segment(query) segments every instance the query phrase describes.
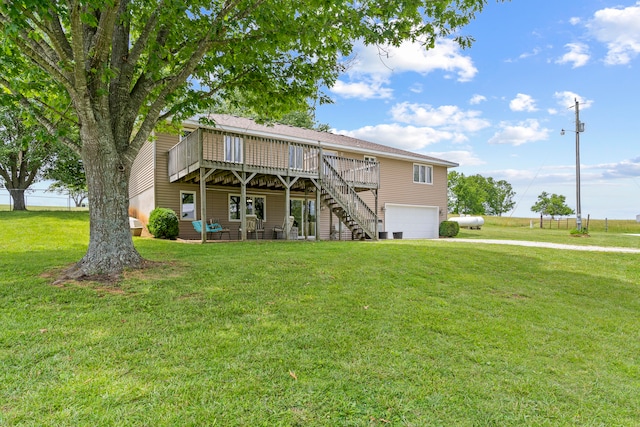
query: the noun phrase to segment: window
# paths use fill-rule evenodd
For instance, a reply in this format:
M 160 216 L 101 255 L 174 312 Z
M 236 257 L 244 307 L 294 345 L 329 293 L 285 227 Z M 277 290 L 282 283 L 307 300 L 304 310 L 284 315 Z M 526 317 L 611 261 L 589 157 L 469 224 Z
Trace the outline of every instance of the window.
M 432 184 L 432 167 L 427 165 L 413 164 L 413 181 L 416 183 L 421 183 Z
M 372 156 L 369 156 L 365 155 L 364 157 L 364 161 L 366 162 L 375 163 L 377 161 L 376 157 Z
M 255 215 L 259 219 L 266 220 L 266 200 L 265 196 L 247 195 L 245 205 L 246 211 L 246 215 Z M 241 217 L 241 195 L 229 195 L 229 221 L 240 221 Z
M 241 163 L 243 162 L 242 147 L 242 138 L 235 136 L 231 136 L 225 135 L 224 140 L 224 158 L 226 162 Z
M 301 146 L 289 145 L 289 168 L 294 169 L 303 169 L 303 147 Z
M 180 218 L 183 220 L 196 220 L 196 193 L 194 192 L 181 191 L 180 196 L 181 200 L 180 207 Z

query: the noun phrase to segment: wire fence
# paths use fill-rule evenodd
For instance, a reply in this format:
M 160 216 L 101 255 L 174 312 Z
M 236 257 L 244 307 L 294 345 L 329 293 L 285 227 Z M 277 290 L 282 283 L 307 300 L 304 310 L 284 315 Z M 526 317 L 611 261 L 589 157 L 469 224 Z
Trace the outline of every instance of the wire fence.
M 13 210 L 14 206 L 14 201 L 11 192 L 23 192 L 25 205 L 27 209 L 32 208 L 45 209 L 49 208 L 57 210 L 65 209 L 69 210 L 86 209 L 86 199 L 82 207 L 77 207 L 72 197 L 68 194 L 49 191 L 45 189 L 38 189 L 14 190 L 16 189 L 9 190 L 5 188 L 0 188 L 0 211 Z

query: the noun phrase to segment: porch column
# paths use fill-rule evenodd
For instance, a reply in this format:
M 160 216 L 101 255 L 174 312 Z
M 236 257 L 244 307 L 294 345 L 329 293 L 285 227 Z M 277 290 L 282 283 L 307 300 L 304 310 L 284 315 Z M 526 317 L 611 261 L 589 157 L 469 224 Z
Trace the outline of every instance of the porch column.
M 285 191 L 285 227 L 284 234 L 285 240 L 289 240 L 290 230 L 290 226 L 289 222 L 290 218 L 290 183 L 289 185 L 290 178 L 288 177 L 286 178 Z
M 247 236 L 246 223 L 246 183 L 245 179 L 246 177 L 246 173 L 242 171 L 241 187 L 240 206 L 241 212 L 240 210 L 241 228 L 241 241 L 245 241 Z
M 320 215 L 321 191 L 317 186 L 316 189 L 316 195 L 315 216 L 315 238 L 318 242 L 320 239 Z
M 374 204 L 375 208 L 375 217 L 374 215 L 375 220 L 374 231 L 374 235 L 373 240 L 378 240 L 379 225 L 378 212 L 378 190 L 374 188 L 373 192 L 375 200 Z
M 200 181 L 199 185 L 200 193 L 200 204 L 201 232 L 201 242 L 205 244 L 207 240 L 206 225 L 206 181 L 205 168 L 200 167 Z
M 304 211 L 308 208 L 308 190 L 305 185 L 304 200 L 303 207 L 301 212 L 302 216 L 302 222 L 301 229 L 302 233 L 304 236 L 304 240 L 308 240 L 307 229 L 308 231 L 308 221 L 305 217 L 305 215 L 308 219 L 309 213 Z
M 330 208 L 329 209 L 329 225 L 330 241 L 331 239 L 331 235 L 333 228 L 333 214 Z

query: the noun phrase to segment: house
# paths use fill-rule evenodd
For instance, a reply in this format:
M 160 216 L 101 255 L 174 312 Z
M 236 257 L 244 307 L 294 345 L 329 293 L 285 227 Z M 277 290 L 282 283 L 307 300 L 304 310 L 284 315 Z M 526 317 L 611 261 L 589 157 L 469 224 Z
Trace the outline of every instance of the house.
M 231 239 L 247 239 L 247 217 L 258 218 L 264 227 L 262 238 L 335 239 L 378 239 L 378 231 L 401 232 L 404 238 L 438 238 L 439 222 L 447 219 L 447 168 L 459 166 L 452 162 L 340 135 L 284 125 L 262 125 L 249 119 L 225 115 L 210 115 L 216 126 L 205 126 L 196 121 L 184 122 L 182 135 L 158 134 L 141 149 L 132 167 L 129 190 L 130 198 L 130 215 L 147 224 L 149 213 L 156 207 L 172 208 L 180 217 L 180 238 L 205 240 L 207 235 L 195 231 L 191 221 L 216 219 L 223 227 L 229 228 Z M 286 225 L 291 215 L 294 219 L 293 226 L 286 236 L 273 233 L 274 228 Z

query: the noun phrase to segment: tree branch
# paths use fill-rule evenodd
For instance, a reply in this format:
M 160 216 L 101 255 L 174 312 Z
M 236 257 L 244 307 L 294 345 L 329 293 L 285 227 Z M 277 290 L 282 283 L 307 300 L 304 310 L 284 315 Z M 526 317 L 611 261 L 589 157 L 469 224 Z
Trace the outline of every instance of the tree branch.
M 0 83 L 11 92 L 11 96 L 15 98 L 19 103 L 29 111 L 34 112 L 34 117 L 47 131 L 51 136 L 58 139 L 74 151 L 78 151 L 79 147 L 76 142 L 64 136 L 57 133 L 58 128 L 58 122 L 54 122 L 45 117 L 45 116 L 37 111 L 39 110 L 34 104 L 35 100 L 28 99 L 19 92 L 14 90 L 9 82 L 1 76 L 0 78 Z M 60 118 L 68 121 L 73 125 L 77 127 L 78 123 L 69 118 L 63 113 L 59 112 L 42 101 L 36 101 L 38 102 L 60 116 Z
M 73 83 L 58 65 L 60 59 L 55 50 L 48 45 L 42 40 L 38 42 L 29 36 L 29 32 L 21 28 L 17 37 L 14 38 L 14 41 L 27 56 L 44 70 L 49 73 L 72 94 L 73 92 Z M 8 25 L 11 25 L 11 21 L 3 14 L 0 14 L 0 27 L 4 28 Z M 27 26 L 29 30 L 33 31 L 33 27 Z

